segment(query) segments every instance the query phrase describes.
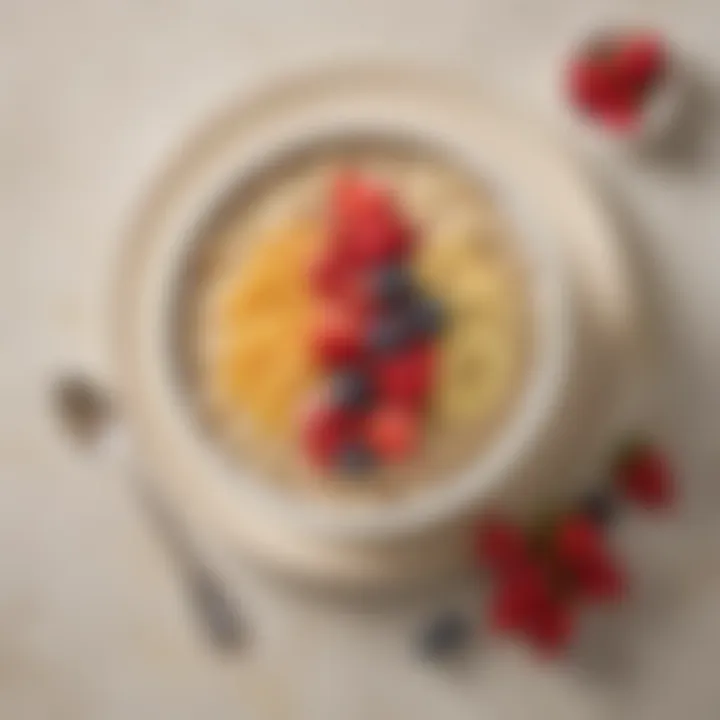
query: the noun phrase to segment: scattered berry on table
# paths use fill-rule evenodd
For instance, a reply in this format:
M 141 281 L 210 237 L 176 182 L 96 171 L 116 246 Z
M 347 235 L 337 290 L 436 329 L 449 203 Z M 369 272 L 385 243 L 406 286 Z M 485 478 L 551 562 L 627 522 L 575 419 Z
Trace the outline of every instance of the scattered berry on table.
M 598 565 L 606 560 L 607 554 L 605 539 L 597 523 L 580 513 L 562 519 L 556 530 L 554 541 L 554 549 L 558 559 L 568 568 L 574 571 L 578 568 Z
M 600 602 L 612 602 L 621 600 L 626 594 L 626 579 L 624 573 L 614 560 L 607 558 L 605 561 L 577 569 L 577 580 L 580 592 L 588 599 Z
M 446 611 L 433 618 L 423 631 L 420 640 L 420 649 L 423 656 L 432 660 L 443 659 L 455 654 L 466 647 L 469 643 L 473 634 L 473 628 L 471 620 L 463 613 L 456 611 Z
M 573 637 L 574 625 L 574 608 L 567 603 L 555 599 L 538 607 L 531 617 L 526 630 L 526 635 L 538 650 L 545 655 L 556 655 L 566 649 Z
M 668 458 L 658 450 L 649 445 L 639 445 L 625 454 L 624 458 L 620 462 L 617 469 L 617 480 L 620 488 L 624 495 L 638 504 L 649 509 L 660 509 L 669 507 L 675 502 L 677 493 L 672 469 Z
M 489 607 L 490 621 L 491 627 L 500 632 L 521 632 L 527 629 L 535 614 L 551 601 L 552 591 L 547 573 L 537 562 L 524 565 L 497 579 Z
M 479 524 L 476 532 L 475 543 L 475 552 L 477 560 L 497 576 L 507 575 L 529 564 L 531 554 L 527 539 L 522 529 L 509 521 L 496 518 L 487 518 Z

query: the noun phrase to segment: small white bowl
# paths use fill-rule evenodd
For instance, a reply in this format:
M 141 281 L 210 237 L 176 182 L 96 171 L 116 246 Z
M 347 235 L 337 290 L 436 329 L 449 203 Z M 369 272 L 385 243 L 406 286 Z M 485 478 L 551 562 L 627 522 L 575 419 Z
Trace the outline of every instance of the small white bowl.
M 563 55 L 558 73 L 560 101 L 569 113 L 571 121 L 585 142 L 599 150 L 616 150 L 625 151 L 644 150 L 659 146 L 671 133 L 678 123 L 685 100 L 687 80 L 681 57 L 676 48 L 665 38 L 667 58 L 665 71 L 658 84 L 639 109 L 638 121 L 628 128 L 616 128 L 577 107 L 568 95 L 567 84 L 567 74 L 569 66 L 580 57 L 583 51 L 602 39 L 631 35 L 636 31 L 633 27 L 609 26 L 605 29 L 596 29 L 580 33 Z

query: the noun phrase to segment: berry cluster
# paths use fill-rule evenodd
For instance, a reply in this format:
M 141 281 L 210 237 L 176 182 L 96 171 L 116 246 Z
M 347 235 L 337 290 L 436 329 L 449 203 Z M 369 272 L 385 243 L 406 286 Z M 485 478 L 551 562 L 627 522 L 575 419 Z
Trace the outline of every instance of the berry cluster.
M 609 548 L 604 521 L 608 519 L 609 495 L 602 497 L 597 494 L 583 500 L 580 506 L 561 517 L 542 533 L 529 534 L 509 520 L 498 517 L 488 517 L 479 525 L 476 536 L 476 551 L 479 562 L 489 571 L 493 581 L 493 592 L 489 607 L 489 622 L 499 632 L 523 636 L 543 652 L 554 653 L 564 649 L 571 640 L 577 610 L 582 604 L 615 602 L 622 599 L 626 589 L 626 577 L 620 564 Z M 615 469 L 615 478 L 618 489 L 626 498 L 649 509 L 668 507 L 675 498 L 673 478 L 666 458 L 648 445 L 636 445 L 619 459 Z
M 320 467 L 332 467 L 347 473 L 358 473 L 374 467 L 378 462 L 389 463 L 406 459 L 419 444 L 423 418 L 435 375 L 438 336 L 445 322 L 443 307 L 415 284 L 409 267 L 418 239 L 391 194 L 368 178 L 350 171 L 337 177 L 331 193 L 328 223 L 329 237 L 309 270 L 310 285 L 321 309 L 311 340 L 314 355 L 328 382 L 313 399 L 303 419 L 303 446 L 309 459 Z
M 645 103 L 663 78 L 668 62 L 667 48 L 661 40 L 654 35 L 644 33 L 607 40 L 593 42 L 569 65 L 568 90 L 571 101 L 580 111 L 617 129 L 630 129 L 639 122 Z

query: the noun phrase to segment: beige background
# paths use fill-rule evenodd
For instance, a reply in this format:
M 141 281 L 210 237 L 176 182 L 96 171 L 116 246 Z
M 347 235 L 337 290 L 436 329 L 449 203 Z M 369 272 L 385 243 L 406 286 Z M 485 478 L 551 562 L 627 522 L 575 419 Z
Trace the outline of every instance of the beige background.
M 152 0 L 1 0 L 0 19 L 0 548 L 0 716 L 4 718 L 257 718 L 261 720 L 548 718 L 712 719 L 720 713 L 717 667 L 720 660 L 720 531 L 716 522 L 720 499 L 713 474 L 720 382 L 716 370 L 720 354 L 716 309 L 720 303 L 717 200 L 720 195 L 720 6 L 708 0 L 633 2 L 637 13 L 671 32 L 695 66 L 699 84 L 687 134 L 665 157 L 643 161 L 604 157 L 597 162 L 642 228 L 635 236 L 658 298 L 668 369 L 667 431 L 685 476 L 686 503 L 675 519 L 652 523 L 636 516 L 622 521 L 617 537 L 635 577 L 634 601 L 619 615 L 593 618 L 571 660 L 540 668 L 523 651 L 483 639 L 463 664 L 438 671 L 415 661 L 410 643 L 421 609 L 329 607 L 253 581 L 242 594 L 257 636 L 246 653 L 222 661 L 208 652 L 179 592 L 175 574 L 120 475 L 105 463 L 78 455 L 59 433 L 48 407 L 48 387 L 58 369 L 77 357 L 104 367 L 104 303 L 122 221 L 154 170 L 208 110 L 256 81 L 270 68 L 321 57 L 375 51 L 461 63 L 543 114 L 554 115 L 545 84 L 553 58 L 579 23 L 616 3 L 563 0 L 418 0 L 310 1 Z

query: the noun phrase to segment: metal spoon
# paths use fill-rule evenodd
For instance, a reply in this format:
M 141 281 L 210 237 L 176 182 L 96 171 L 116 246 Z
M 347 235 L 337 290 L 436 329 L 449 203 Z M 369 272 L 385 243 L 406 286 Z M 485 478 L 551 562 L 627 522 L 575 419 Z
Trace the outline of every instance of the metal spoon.
M 152 483 L 142 482 L 139 469 L 132 461 L 133 455 L 128 438 L 114 415 L 112 402 L 108 394 L 94 382 L 81 375 L 71 374 L 58 379 L 53 389 L 53 398 L 56 410 L 70 436 L 79 444 L 113 454 L 132 470 L 130 474 L 144 509 L 170 552 L 178 571 L 187 598 L 213 646 L 221 651 L 231 651 L 240 646 L 245 637 L 237 605 L 220 573 L 211 568 L 201 554 L 181 521 L 152 487 Z

